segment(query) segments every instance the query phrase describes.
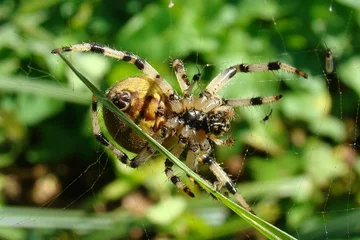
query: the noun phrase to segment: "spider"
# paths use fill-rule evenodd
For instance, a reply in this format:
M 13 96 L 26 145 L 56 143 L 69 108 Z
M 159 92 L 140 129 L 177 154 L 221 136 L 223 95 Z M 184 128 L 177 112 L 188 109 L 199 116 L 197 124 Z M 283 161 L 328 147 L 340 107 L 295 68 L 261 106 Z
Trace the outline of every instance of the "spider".
M 332 52 L 328 47 L 325 52 L 325 70 L 327 74 L 330 74 L 334 72 L 334 63 L 333 54 Z
M 233 143 L 233 139 L 223 137 L 224 133 L 229 131 L 231 122 L 234 118 L 234 108 L 239 107 L 257 105 L 274 102 L 282 98 L 282 95 L 277 95 L 265 97 L 255 97 L 243 99 L 226 99 L 217 95 L 218 91 L 224 87 L 237 73 L 260 72 L 277 70 L 281 69 L 298 75 L 307 79 L 307 74 L 287 64 L 278 61 L 274 62 L 251 64 L 237 64 L 226 69 L 216 76 L 199 95 L 192 95 L 192 88 L 199 78 L 199 74 L 195 75 L 191 82 L 188 77 L 183 62 L 179 59 L 174 59 L 171 63 L 181 90 L 180 96 L 169 84 L 148 62 L 132 53 L 113 49 L 96 43 L 83 43 L 52 50 L 53 54 L 65 52 L 92 52 L 127 62 L 135 66 L 146 75 L 130 77 L 118 82 L 107 90 L 106 95 L 112 102 L 147 133 L 178 157 L 187 150 L 185 159 L 195 171 L 199 163 L 206 164 L 218 180 L 214 185 L 219 192 L 224 186 L 246 210 L 252 211 L 250 207 L 239 193 L 230 178 L 212 156 L 213 144 L 230 147 Z M 136 134 L 133 130 L 120 120 L 110 111 L 104 107 L 103 112 L 104 124 L 114 141 L 108 140 L 101 131 L 98 116 L 98 102 L 96 96 L 92 97 L 92 121 L 93 133 L 96 139 L 107 148 L 123 163 L 132 168 L 136 168 L 143 164 L 157 152 L 151 145 Z M 174 185 L 191 197 L 195 196 L 173 171 L 173 164 L 170 160 L 165 159 L 165 174 Z M 136 153 L 136 157 L 131 159 L 121 150 L 114 145 L 113 141 L 128 151 Z
M 324 50 L 325 58 L 325 70 L 326 74 L 330 75 L 331 74 L 334 72 L 334 61 L 333 54 L 331 50 L 327 45 L 325 41 L 323 39 L 323 43 L 325 47 L 325 52 Z

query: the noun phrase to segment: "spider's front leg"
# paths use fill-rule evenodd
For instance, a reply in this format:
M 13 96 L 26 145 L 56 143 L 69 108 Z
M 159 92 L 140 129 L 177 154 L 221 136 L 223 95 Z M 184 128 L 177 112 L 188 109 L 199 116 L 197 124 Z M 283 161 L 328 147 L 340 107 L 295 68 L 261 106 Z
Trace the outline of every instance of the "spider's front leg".
M 292 73 L 296 74 L 306 79 L 308 76 L 306 73 L 294 67 L 279 61 L 274 62 L 263 63 L 251 64 L 238 64 L 230 67 L 226 69 L 215 77 L 208 85 L 204 91 L 204 93 L 211 94 L 209 95 L 214 95 L 220 90 L 238 73 L 260 72 L 271 71 L 283 70 Z
M 91 52 L 99 54 L 129 63 L 135 65 L 137 69 L 141 71 L 154 80 L 166 95 L 169 96 L 176 94 L 170 84 L 144 59 L 130 52 L 116 50 L 98 43 L 84 43 L 80 44 L 77 44 L 63 47 L 52 50 L 52 53 L 55 54 L 66 52 Z

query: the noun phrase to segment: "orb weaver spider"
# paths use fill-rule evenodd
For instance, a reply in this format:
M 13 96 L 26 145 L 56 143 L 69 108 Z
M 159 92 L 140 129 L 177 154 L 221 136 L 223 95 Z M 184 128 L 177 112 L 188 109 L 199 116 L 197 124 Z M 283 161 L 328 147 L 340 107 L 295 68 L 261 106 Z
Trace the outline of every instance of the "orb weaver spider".
M 224 87 L 237 73 L 259 72 L 279 70 L 284 70 L 307 79 L 307 74 L 287 64 L 278 61 L 265 63 L 251 64 L 237 64 L 226 69 L 215 77 L 198 96 L 192 95 L 192 90 L 199 74 L 194 76 L 193 81 L 189 81 L 183 62 L 179 59 L 173 59 L 172 66 L 181 90 L 180 96 L 170 85 L 148 62 L 132 53 L 113 49 L 96 43 L 83 43 L 52 50 L 53 54 L 68 52 L 92 52 L 127 62 L 136 66 L 146 76 L 129 77 L 117 83 L 106 91 L 106 95 L 112 102 L 148 134 L 161 144 L 170 150 L 176 157 L 180 157 L 187 149 L 186 161 L 192 163 L 191 167 L 196 171 L 199 162 L 207 165 L 218 181 L 214 185 L 219 192 L 224 186 L 246 210 L 252 211 L 250 207 L 239 193 L 229 177 L 211 155 L 213 148 L 212 143 L 222 146 L 230 146 L 234 143 L 232 138 L 223 138 L 223 134 L 229 131 L 231 122 L 234 118 L 234 107 L 259 105 L 276 101 L 282 98 L 282 95 L 277 95 L 265 97 L 255 97 L 243 99 L 226 99 L 217 95 L 218 91 Z M 93 95 L 92 102 L 92 119 L 93 133 L 96 139 L 107 148 L 123 163 L 132 168 L 136 168 L 143 164 L 155 154 L 156 150 L 147 142 L 140 137 L 128 126 L 120 120 L 108 109 L 103 108 L 103 115 L 104 123 L 114 141 L 127 150 L 136 153 L 137 156 L 131 159 L 108 139 L 104 135 L 101 131 L 98 116 L 98 99 Z M 173 163 L 167 158 L 165 164 L 165 174 L 175 186 L 191 197 L 195 196 L 173 171 Z

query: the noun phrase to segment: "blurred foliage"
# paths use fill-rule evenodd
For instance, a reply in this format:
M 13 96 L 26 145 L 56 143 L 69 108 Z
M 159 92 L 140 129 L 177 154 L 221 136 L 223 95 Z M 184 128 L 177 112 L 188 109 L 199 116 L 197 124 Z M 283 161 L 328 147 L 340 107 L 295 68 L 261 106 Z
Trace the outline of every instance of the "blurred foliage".
M 91 100 L 90 92 L 57 57 L 49 54 L 53 48 L 81 42 L 98 42 L 122 50 L 130 51 L 147 59 L 175 88 L 179 89 L 169 64 L 171 58 L 179 57 L 184 59 L 189 75 L 202 72 L 202 87 L 224 68 L 237 63 L 253 63 L 280 60 L 307 72 L 310 79 L 304 80 L 285 72 L 240 74 L 220 93 L 226 97 L 250 97 L 283 94 L 283 99 L 270 105 L 239 109 L 231 131 L 236 141 L 232 148 L 217 148 L 216 156 L 236 182 L 239 190 L 260 217 L 300 239 L 358 239 L 360 235 L 358 226 L 360 197 L 359 190 L 360 163 L 358 153 L 360 74 L 359 44 L 360 6 L 357 0 L 315 1 L 220 1 L 173 1 L 174 6 L 169 8 L 170 1 L 64 1 L 56 0 L 20 1 L 4 0 L 0 6 L 0 224 L 0 239 L 165 239 L 169 238 L 220 239 L 261 239 L 260 235 L 241 219 L 189 182 L 197 196 L 194 200 L 175 190 L 163 173 L 163 158 L 159 156 L 138 169 L 125 168 L 93 140 L 89 107 Z M 123 78 L 140 73 L 133 66 L 94 54 L 70 53 L 69 58 L 78 70 L 103 89 Z M 333 74 L 324 75 L 325 43 L 334 54 L 336 69 Z M 271 108 L 273 112 L 268 122 L 261 121 Z

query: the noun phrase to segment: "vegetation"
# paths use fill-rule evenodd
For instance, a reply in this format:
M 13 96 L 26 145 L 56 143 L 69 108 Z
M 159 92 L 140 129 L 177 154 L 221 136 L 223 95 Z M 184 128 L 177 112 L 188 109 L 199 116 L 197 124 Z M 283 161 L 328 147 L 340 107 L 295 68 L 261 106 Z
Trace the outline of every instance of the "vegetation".
M 241 193 L 253 207 L 259 217 L 299 239 L 358 239 L 360 232 L 356 227 L 359 217 L 359 193 L 358 120 L 360 84 L 359 36 L 359 2 L 346 0 L 330 1 L 173 1 L 175 6 L 169 7 L 170 1 L 129 1 L 115 4 L 111 1 L 15 1 L 5 0 L 0 9 L 0 205 L 0 239 L 161 239 L 173 238 L 214 239 L 255 239 L 264 237 L 241 218 L 189 181 L 187 182 L 197 195 L 193 200 L 177 191 L 166 178 L 163 172 L 164 158 L 160 155 L 135 171 L 123 166 L 101 147 L 92 136 L 90 112 L 91 92 L 58 57 L 49 53 L 54 48 L 80 42 L 97 42 L 134 53 L 147 59 L 174 87 L 178 87 L 169 64 L 171 58 L 178 57 L 184 59 L 189 75 L 201 72 L 203 85 L 223 69 L 236 63 L 249 63 L 281 60 L 309 73 L 308 81 L 284 72 L 239 74 L 221 94 L 227 97 L 243 98 L 283 94 L 281 101 L 260 107 L 239 109 L 231 131 L 236 141 L 232 148 L 217 148 L 216 158 L 233 177 Z M 133 66 L 93 54 L 71 53 L 65 55 L 76 68 L 102 90 L 127 76 L 140 74 Z M 324 75 L 326 46 L 332 50 L 335 61 L 335 73 Z M 212 180 L 205 168 L 200 175 Z M 272 114 L 267 122 L 262 120 L 272 109 Z M 186 177 L 179 168 L 177 172 L 186 181 Z

